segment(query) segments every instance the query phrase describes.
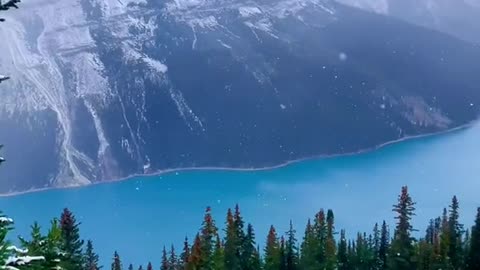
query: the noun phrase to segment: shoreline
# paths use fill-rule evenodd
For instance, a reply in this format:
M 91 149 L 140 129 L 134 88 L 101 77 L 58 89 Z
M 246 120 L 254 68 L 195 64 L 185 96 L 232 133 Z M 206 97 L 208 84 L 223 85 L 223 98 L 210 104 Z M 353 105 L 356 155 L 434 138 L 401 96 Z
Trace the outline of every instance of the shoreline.
M 191 167 L 179 168 L 165 169 L 150 173 L 138 174 L 134 174 L 124 177 L 116 179 L 97 182 L 86 185 L 75 186 L 39 188 L 22 191 L 7 193 L 0 193 L 0 198 L 5 198 L 53 190 L 73 189 L 84 188 L 97 185 L 108 184 L 132 180 L 138 177 L 148 177 L 161 176 L 167 174 L 176 172 L 201 171 L 222 171 L 245 172 L 250 172 L 272 170 L 289 166 L 301 162 L 309 160 L 324 159 L 353 156 L 356 155 L 369 153 L 398 143 L 419 139 L 438 136 L 468 129 L 480 121 L 476 120 L 466 124 L 450 129 L 442 131 L 424 134 L 408 136 L 399 139 L 386 142 L 376 146 L 352 152 L 337 154 L 328 154 L 318 155 L 287 161 L 273 166 L 257 167 L 246 168 L 224 167 Z

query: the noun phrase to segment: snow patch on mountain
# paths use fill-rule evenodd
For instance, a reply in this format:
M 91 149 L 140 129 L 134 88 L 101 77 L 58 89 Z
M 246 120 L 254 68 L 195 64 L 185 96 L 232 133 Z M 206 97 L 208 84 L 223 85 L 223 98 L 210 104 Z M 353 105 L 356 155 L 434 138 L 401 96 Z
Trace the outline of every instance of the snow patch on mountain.
M 245 18 L 247 18 L 256 15 L 261 14 L 262 12 L 258 7 L 246 6 L 242 7 L 241 6 L 238 10 L 241 16 Z

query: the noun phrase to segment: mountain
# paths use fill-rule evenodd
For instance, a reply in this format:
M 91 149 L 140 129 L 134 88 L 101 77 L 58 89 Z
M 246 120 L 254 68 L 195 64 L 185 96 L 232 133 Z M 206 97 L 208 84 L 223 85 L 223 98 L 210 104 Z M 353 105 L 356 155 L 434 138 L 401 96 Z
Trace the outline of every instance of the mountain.
M 396 0 L 337 0 L 338 2 L 381 14 L 392 16 L 414 24 L 444 32 L 461 39 L 480 44 L 480 6 L 480 1 L 476 0 L 404 0 L 400 1 Z
M 399 20 L 351 8 L 329 0 L 261 0 L 255 1 L 201 0 L 148 1 L 136 0 L 43 0 L 25 2 L 20 10 L 6 13 L 7 22 L 1 25 L 0 61 L 0 69 L 13 78 L 2 84 L 0 94 L 0 142 L 5 143 L 4 155 L 8 160 L 0 171 L 0 191 L 4 193 L 49 187 L 77 186 L 172 168 L 201 167 L 225 167 L 246 168 L 278 165 L 287 161 L 314 156 L 355 152 L 408 136 L 447 130 L 468 123 L 477 118 L 480 108 L 479 47 L 443 34 L 405 23 Z

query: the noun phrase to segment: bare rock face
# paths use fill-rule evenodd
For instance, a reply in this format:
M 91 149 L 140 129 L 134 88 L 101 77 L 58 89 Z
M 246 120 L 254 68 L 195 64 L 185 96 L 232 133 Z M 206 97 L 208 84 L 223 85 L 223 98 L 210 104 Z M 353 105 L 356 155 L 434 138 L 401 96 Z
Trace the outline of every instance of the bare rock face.
M 0 44 L 0 70 L 13 78 L 0 86 L 0 141 L 6 145 L 4 155 L 9 160 L 0 171 L 0 189 L 2 193 L 47 187 L 77 186 L 170 168 L 214 166 L 243 168 L 269 166 L 304 157 L 357 151 L 407 136 L 447 130 L 477 119 L 480 103 L 479 48 L 446 35 L 382 16 L 347 7 L 329 0 L 276 0 L 240 1 L 218 0 L 132 1 L 104 0 L 43 0 L 25 2 L 20 10 L 8 13 L 7 22 L 0 27 Z

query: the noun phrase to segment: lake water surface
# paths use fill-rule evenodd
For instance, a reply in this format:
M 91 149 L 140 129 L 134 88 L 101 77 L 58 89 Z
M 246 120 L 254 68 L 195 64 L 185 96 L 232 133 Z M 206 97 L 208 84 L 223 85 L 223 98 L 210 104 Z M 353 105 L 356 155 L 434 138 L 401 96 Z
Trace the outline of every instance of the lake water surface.
M 279 233 L 287 230 L 289 219 L 293 220 L 298 232 L 297 238 L 301 239 L 307 218 L 312 216 L 321 208 L 332 208 L 335 213 L 337 231 L 344 227 L 352 238 L 357 230 L 370 231 L 374 224 L 385 219 L 392 225 L 394 221 L 391 210 L 402 185 L 408 185 L 412 195 L 417 204 L 417 216 L 414 220 L 414 225 L 422 234 L 429 219 L 438 216 L 454 194 L 458 196 L 461 204 L 462 221 L 470 226 L 473 222 L 476 207 L 480 205 L 480 125 L 466 130 L 401 142 L 371 152 L 356 155 L 303 161 L 280 168 L 261 171 L 240 171 L 214 170 L 173 172 L 159 176 L 137 177 L 131 180 L 73 189 L 53 190 L 0 198 L 0 209 L 16 220 L 15 234 L 28 235 L 30 225 L 36 220 L 47 227 L 51 218 L 58 215 L 64 207 L 70 208 L 81 222 L 82 237 L 93 240 L 104 264 L 110 263 L 113 251 L 118 249 L 124 265 L 154 262 L 156 268 L 159 264 L 162 246 L 174 243 L 180 247 L 185 235 L 193 238 L 201 223 L 205 206 L 211 206 L 218 225 L 223 228 L 226 210 L 238 203 L 247 222 L 252 221 L 260 244 L 264 243 L 267 230 L 270 224 L 275 224 Z

